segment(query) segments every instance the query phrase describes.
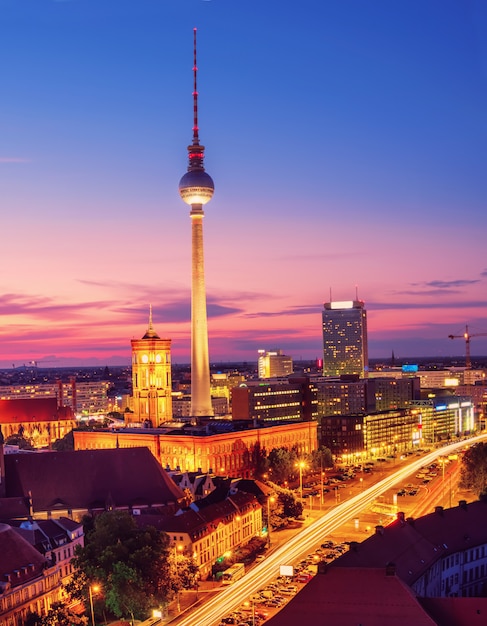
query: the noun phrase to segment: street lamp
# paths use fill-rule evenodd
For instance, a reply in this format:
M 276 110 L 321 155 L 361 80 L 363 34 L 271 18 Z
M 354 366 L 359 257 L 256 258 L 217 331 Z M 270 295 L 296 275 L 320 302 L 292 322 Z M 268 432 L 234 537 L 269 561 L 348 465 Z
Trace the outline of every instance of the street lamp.
M 306 464 L 304 461 L 300 461 L 295 465 L 299 468 L 300 488 L 300 498 L 302 502 L 303 496 L 303 485 L 302 476 L 303 470 L 306 466 Z
M 96 593 L 100 590 L 100 586 L 96 584 L 92 585 L 89 585 L 89 597 L 91 614 L 92 626 L 95 626 L 94 610 L 93 601 L 93 592 Z
M 267 501 L 267 523 L 268 541 L 268 545 L 270 548 L 271 542 L 271 525 L 270 518 L 271 520 L 270 511 L 270 503 L 274 503 L 276 499 L 272 496 L 268 496 Z
M 255 600 L 251 598 L 250 603 L 251 603 L 252 617 L 252 626 L 255 626 Z M 247 607 L 249 605 L 249 601 L 245 601 L 244 604 Z
M 180 581 L 178 565 L 178 551 L 182 553 L 183 547 L 180 543 L 179 545 L 174 545 L 174 560 L 175 574 L 177 589 L 176 596 L 177 608 L 178 614 L 181 610 L 180 605 L 180 591 L 179 587 Z

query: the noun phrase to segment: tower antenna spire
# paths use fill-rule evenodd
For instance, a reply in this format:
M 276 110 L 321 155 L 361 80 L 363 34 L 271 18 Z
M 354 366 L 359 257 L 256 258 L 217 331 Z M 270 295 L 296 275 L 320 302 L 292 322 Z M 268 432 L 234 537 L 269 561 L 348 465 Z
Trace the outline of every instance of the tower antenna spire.
M 193 100 L 194 117 L 193 130 L 193 145 L 199 145 L 199 139 L 198 116 L 198 102 L 197 79 L 197 73 L 198 69 L 197 64 L 197 28 L 193 28 L 194 36 L 194 51 L 193 74 L 194 79 Z
M 198 110 L 197 72 L 197 30 L 195 27 L 193 30 L 194 35 L 193 46 L 193 130 L 192 144 L 188 146 L 188 158 L 189 156 L 188 172 L 205 171 L 203 163 L 205 147 L 199 144 Z

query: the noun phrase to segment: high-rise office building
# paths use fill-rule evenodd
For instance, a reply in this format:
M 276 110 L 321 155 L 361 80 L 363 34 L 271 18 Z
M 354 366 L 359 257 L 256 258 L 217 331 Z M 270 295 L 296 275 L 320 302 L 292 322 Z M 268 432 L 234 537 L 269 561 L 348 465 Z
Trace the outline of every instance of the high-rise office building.
M 292 357 L 283 354 L 281 350 L 270 351 L 260 350 L 258 352 L 258 375 L 260 379 L 263 379 L 288 376 L 293 373 L 293 364 Z
M 354 374 L 363 377 L 367 375 L 368 369 L 367 322 L 366 311 L 364 307 L 364 302 L 357 300 L 352 301 L 340 302 L 337 301 L 325 303 L 322 315 L 323 323 L 323 345 L 324 349 L 323 368 L 323 376 L 337 376 L 345 374 Z
M 212 198 L 214 191 L 214 184 L 212 179 L 205 171 L 203 163 L 204 153 L 204 147 L 199 142 L 198 113 L 197 73 L 196 52 L 196 29 L 194 29 L 194 53 L 193 76 L 194 80 L 193 99 L 194 120 L 193 127 L 193 141 L 188 147 L 189 164 L 187 173 L 181 178 L 179 185 L 179 192 L 184 202 L 192 207 L 190 213 L 192 228 L 192 284 L 191 329 L 191 409 L 192 417 L 214 416 L 211 401 L 206 297 L 203 244 L 203 219 L 204 215 L 203 206 Z

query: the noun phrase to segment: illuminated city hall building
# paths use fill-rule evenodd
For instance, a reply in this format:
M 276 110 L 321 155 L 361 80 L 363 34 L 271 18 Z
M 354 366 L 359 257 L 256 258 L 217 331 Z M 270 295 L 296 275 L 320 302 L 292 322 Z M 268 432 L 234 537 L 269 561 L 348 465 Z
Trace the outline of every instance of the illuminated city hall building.
M 363 302 L 358 300 L 341 302 L 335 301 L 325 303 L 322 314 L 323 330 L 323 376 L 337 376 L 345 374 L 353 374 L 365 377 L 368 371 L 367 317 Z
M 148 422 L 155 427 L 172 419 L 172 399 L 171 354 L 171 339 L 160 338 L 153 327 L 152 316 L 152 309 L 150 309 L 149 324 L 147 331 L 141 339 L 131 339 L 132 355 L 132 404 L 133 414 L 126 412 L 125 417 L 127 423 L 139 423 Z
M 205 473 L 212 472 L 233 477 L 251 478 L 254 467 L 253 452 L 257 449 L 269 451 L 276 448 L 296 449 L 298 455 L 309 454 L 317 449 L 317 421 L 308 421 L 252 428 L 234 426 L 225 432 L 218 432 L 217 425 L 214 430 L 208 427 L 182 428 L 177 432 L 173 425 L 166 428 L 127 428 L 119 430 L 74 431 L 74 444 L 75 450 L 148 447 L 162 466 L 192 472 L 197 471 Z

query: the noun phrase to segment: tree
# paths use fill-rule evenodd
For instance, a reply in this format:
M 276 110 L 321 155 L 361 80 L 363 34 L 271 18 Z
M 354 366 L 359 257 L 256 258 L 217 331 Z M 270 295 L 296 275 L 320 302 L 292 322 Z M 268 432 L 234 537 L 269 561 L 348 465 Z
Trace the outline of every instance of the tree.
M 86 617 L 77 615 L 61 602 L 56 602 L 51 605 L 51 607 L 46 616 L 42 617 L 40 623 L 41 626 L 85 626 L 88 621 Z
M 22 450 L 33 450 L 34 448 L 31 440 L 26 438 L 20 433 L 11 435 L 5 439 L 5 445 L 11 445 L 18 446 Z
M 262 448 L 258 441 L 253 447 L 251 453 L 251 462 L 254 476 L 258 478 L 262 478 L 269 468 L 269 460 L 265 448 Z
M 102 514 L 95 518 L 92 527 L 86 529 L 86 543 L 84 547 L 78 547 L 72 563 L 77 572 L 65 589 L 74 598 L 81 599 L 87 604 L 89 586 L 95 583 L 102 587 L 106 608 L 117 617 L 131 616 L 137 618 L 145 617 L 151 608 L 165 603 L 170 592 L 168 554 L 168 536 L 151 527 L 139 529 L 131 515 L 121 511 L 111 511 Z
M 26 626 L 86 626 L 88 621 L 87 617 L 75 614 L 71 609 L 61 602 L 56 602 L 51 605 L 51 607 L 46 615 L 42 617 L 36 613 L 28 613 L 23 623 Z
M 460 473 L 459 487 L 463 489 L 469 489 L 473 491 L 479 496 L 485 494 L 487 490 L 487 443 L 478 443 L 471 447 L 464 453 Z
M 295 466 L 297 459 L 297 454 L 295 450 L 289 450 L 286 448 L 281 447 L 272 449 L 269 455 L 269 468 L 272 473 L 273 480 L 279 482 L 283 482 L 295 474 Z
M 63 438 L 55 440 L 52 444 L 52 448 L 57 451 L 61 451 L 74 450 L 74 436 L 72 430 L 66 434 Z
M 303 511 L 303 507 L 302 502 L 298 501 L 294 493 L 288 490 L 283 490 L 278 493 L 278 497 L 279 501 L 283 508 L 283 516 L 287 518 L 288 517 L 292 517 L 297 518 L 301 516 Z
M 168 586 L 177 598 L 179 610 L 179 594 L 181 590 L 193 588 L 196 586 L 199 576 L 199 570 L 197 565 L 193 558 L 184 555 L 173 549 L 169 558 L 169 576 L 167 582 Z
M 333 467 L 333 459 L 332 454 L 330 449 L 324 446 L 320 446 L 318 449 L 313 451 L 310 456 L 310 465 L 313 471 L 321 471 L 326 468 Z

